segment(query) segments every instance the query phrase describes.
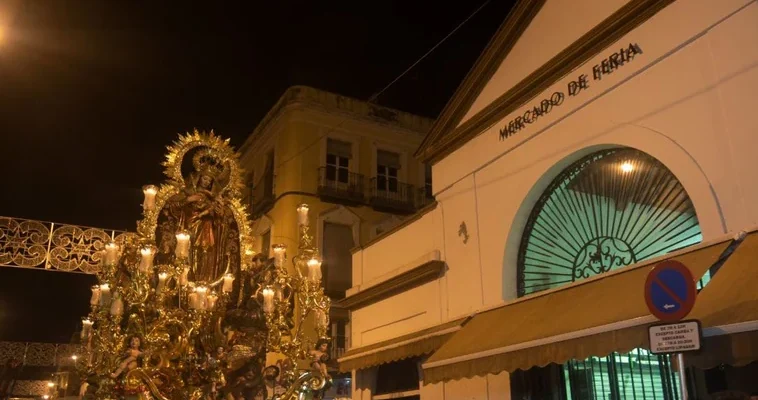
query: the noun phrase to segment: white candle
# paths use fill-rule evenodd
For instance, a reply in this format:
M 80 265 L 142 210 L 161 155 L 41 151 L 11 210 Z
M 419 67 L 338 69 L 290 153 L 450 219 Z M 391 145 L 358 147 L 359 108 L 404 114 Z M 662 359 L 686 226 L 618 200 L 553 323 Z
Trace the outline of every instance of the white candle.
M 160 272 L 158 276 L 159 280 L 158 279 L 158 284 L 156 288 L 156 293 L 160 293 L 162 291 L 166 281 L 169 275 L 165 272 Z
M 308 279 L 313 282 L 318 282 L 321 277 L 321 266 L 322 262 L 315 256 L 308 260 L 307 264 L 308 268 Z
M 153 185 L 147 185 L 143 187 L 144 198 L 143 205 L 143 211 L 150 211 L 154 209 L 155 205 L 155 198 L 158 191 L 157 187 Z
M 233 287 L 233 282 L 235 278 L 234 278 L 232 274 L 228 273 L 224 275 L 223 282 L 223 286 L 222 288 L 223 292 L 228 293 L 232 291 Z
M 92 305 L 98 305 L 100 301 L 101 294 L 99 285 L 95 285 L 91 288 L 92 291 L 92 295 L 90 303 Z
M 82 321 L 83 325 L 81 333 L 81 337 L 82 341 L 88 340 L 86 339 L 89 338 L 93 322 L 87 318 L 84 318 Z
M 198 309 L 198 297 L 197 293 L 193 292 L 188 295 L 188 299 L 189 307 L 193 309 Z
M 309 224 L 309 217 L 308 219 L 309 206 L 306 204 L 301 204 L 297 209 L 298 215 L 298 219 L 299 225 L 306 226 L 310 225 Z
M 115 291 L 113 298 L 110 309 L 110 314 L 114 316 L 121 316 L 123 313 L 123 302 L 119 293 Z
M 100 285 L 100 306 L 109 306 L 111 302 L 111 293 L 110 288 L 108 283 Z
M 119 246 L 114 242 L 109 242 L 105 247 L 105 264 L 110 265 L 116 264 L 118 258 L 118 254 Z
M 208 309 L 207 308 L 207 293 L 208 289 L 204 286 L 200 286 L 195 289 L 195 293 L 197 294 L 197 302 L 198 306 L 197 309 L 202 310 Z
M 189 255 L 189 246 L 190 234 L 185 231 L 179 231 L 176 235 L 177 242 L 175 252 L 176 257 L 181 258 L 187 258 Z
M 263 310 L 265 313 L 269 313 L 273 312 L 274 306 L 274 302 L 273 300 L 274 292 L 271 288 L 267 287 L 262 290 L 262 293 L 264 302 L 263 306 Z
M 218 297 L 215 293 L 211 293 L 211 294 L 207 296 L 207 310 L 213 310 L 218 299 Z
M 139 266 L 139 270 L 142 272 L 147 272 L 151 269 L 153 265 L 153 261 L 155 253 L 155 250 L 153 246 L 147 246 L 141 249 L 141 260 Z
M 276 267 L 281 268 L 284 264 L 286 257 L 286 245 L 282 244 L 278 244 L 273 246 L 275 265 Z
M 179 284 L 182 286 L 186 286 L 188 283 L 188 278 L 189 268 L 184 268 L 179 278 Z

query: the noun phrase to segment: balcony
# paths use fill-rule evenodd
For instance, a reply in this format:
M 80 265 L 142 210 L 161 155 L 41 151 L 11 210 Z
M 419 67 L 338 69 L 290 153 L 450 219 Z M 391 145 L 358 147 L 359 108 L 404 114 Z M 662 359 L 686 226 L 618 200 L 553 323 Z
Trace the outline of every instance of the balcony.
M 318 195 L 325 201 L 355 205 L 363 203 L 365 196 L 365 185 L 364 176 L 358 173 L 346 172 L 338 174 L 335 171 L 333 176 L 327 173 L 327 167 L 320 167 L 318 177 Z
M 373 177 L 370 183 L 371 191 L 369 203 L 376 211 L 405 214 L 411 214 L 416 211 L 417 195 L 417 190 L 414 185 L 401 182 L 396 180 L 389 182 L 383 180 L 387 178 L 377 177 Z
M 267 174 L 261 181 L 253 187 L 252 194 L 252 207 L 251 214 L 254 219 L 269 211 L 273 207 L 275 198 L 273 188 L 273 174 Z

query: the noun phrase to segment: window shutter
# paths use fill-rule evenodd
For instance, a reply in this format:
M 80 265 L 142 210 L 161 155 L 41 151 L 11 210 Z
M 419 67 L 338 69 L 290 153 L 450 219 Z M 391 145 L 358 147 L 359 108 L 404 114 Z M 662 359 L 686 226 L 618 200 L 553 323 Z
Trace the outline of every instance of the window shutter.
M 396 153 L 391 152 L 382 150 L 377 150 L 377 165 L 380 165 L 392 168 L 399 169 L 401 168 L 400 159 L 400 155 Z
M 331 154 L 348 159 L 352 158 L 352 147 L 351 143 L 336 140 L 328 138 L 327 141 L 327 154 Z

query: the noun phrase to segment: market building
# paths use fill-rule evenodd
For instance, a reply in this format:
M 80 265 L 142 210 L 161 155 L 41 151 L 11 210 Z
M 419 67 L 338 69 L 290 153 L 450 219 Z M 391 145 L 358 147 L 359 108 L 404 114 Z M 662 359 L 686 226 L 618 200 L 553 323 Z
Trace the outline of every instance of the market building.
M 745 0 L 612 0 L 524 0 L 517 3 L 415 153 L 421 162 L 432 162 L 434 204 L 353 252 L 352 286 L 340 305 L 350 310 L 351 347 L 339 360 L 342 371 L 353 371 L 353 398 L 490 399 L 525 398 L 556 399 L 680 399 L 686 390 L 690 398 L 713 398 L 722 391 L 758 392 L 755 380 L 758 337 L 758 300 L 754 260 L 758 250 L 758 174 L 753 166 L 758 122 L 758 50 L 753 43 L 758 34 L 758 2 Z M 671 259 L 684 263 L 696 279 L 700 292 L 690 317 L 702 321 L 703 350 L 681 357 L 651 354 L 647 327 L 657 322 L 645 305 L 643 287 L 647 274 L 658 262 Z

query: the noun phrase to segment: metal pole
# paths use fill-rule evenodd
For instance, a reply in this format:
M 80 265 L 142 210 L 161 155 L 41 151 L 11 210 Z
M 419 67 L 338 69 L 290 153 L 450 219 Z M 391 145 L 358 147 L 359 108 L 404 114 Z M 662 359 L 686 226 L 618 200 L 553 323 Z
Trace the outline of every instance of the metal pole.
M 685 369 L 683 353 L 678 353 L 677 356 L 678 372 L 680 376 L 680 380 L 681 398 L 683 400 L 689 400 L 688 392 L 687 388 L 686 379 L 686 373 Z

